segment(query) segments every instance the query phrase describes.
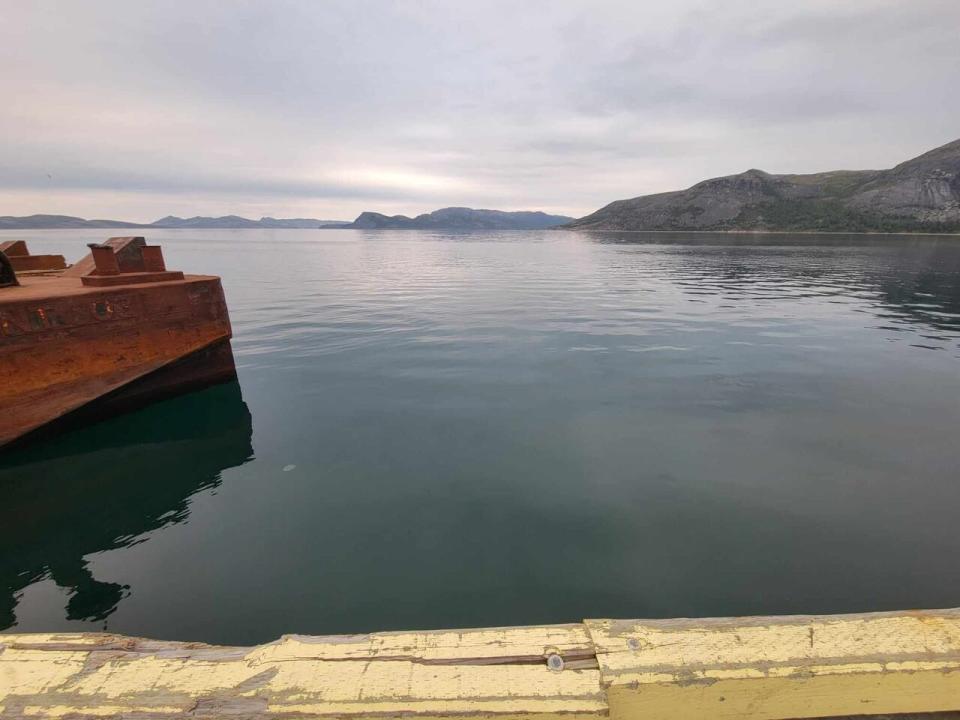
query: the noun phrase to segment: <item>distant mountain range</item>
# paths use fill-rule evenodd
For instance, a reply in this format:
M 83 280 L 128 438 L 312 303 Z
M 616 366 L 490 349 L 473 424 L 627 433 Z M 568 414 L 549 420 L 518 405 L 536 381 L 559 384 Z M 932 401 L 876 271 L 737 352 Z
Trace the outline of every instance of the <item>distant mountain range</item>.
M 467 230 L 519 230 L 554 228 L 613 231 L 678 230 L 750 231 L 925 232 L 960 232 L 960 139 L 886 170 L 836 171 L 812 174 L 771 174 L 755 168 L 739 174 L 705 180 L 685 190 L 648 195 L 612 203 L 581 219 L 530 211 L 517 212 L 451 207 L 413 217 L 364 212 L 352 222 L 306 218 L 253 220 L 237 216 L 180 218 L 171 215 L 147 224 L 57 215 L 35 215 L 23 217 L 0 217 L 0 229 L 113 228 L 317 228 Z
M 349 221 L 337 221 L 306 218 L 280 219 L 269 217 L 253 220 L 234 215 L 219 217 L 200 217 L 182 218 L 174 216 L 167 216 L 148 224 L 111 220 L 96 219 L 88 220 L 78 217 L 59 215 L 33 215 L 24 217 L 0 216 L 0 229 L 58 229 L 81 228 L 216 228 L 231 229 L 254 228 L 273 228 L 277 229 L 333 227 L 349 225 Z
M 560 226 L 573 220 L 571 217 L 547 214 L 539 211 L 525 211 L 509 212 L 494 210 L 459 207 L 448 207 L 412 218 L 402 215 L 389 216 L 373 212 L 365 212 L 358 216 L 354 222 L 342 227 L 350 229 L 397 229 L 476 230 L 509 230 L 542 229 Z
M 572 217 L 525 211 L 511 212 L 456 207 L 446 208 L 412 218 L 402 215 L 388 216 L 373 212 L 363 212 L 354 222 L 306 218 L 280 219 L 269 217 L 254 220 L 234 215 L 219 217 L 187 217 L 167 216 L 147 224 L 101 219 L 90 219 L 60 215 L 34 215 L 21 217 L 5 216 L 0 218 L 0 229 L 125 228 L 158 229 L 182 228 L 201 229 L 217 228 L 228 229 L 261 228 L 309 228 L 390 229 L 404 228 L 417 229 L 452 229 L 475 230 L 540 229 L 559 226 L 572 221 Z
M 30 216 L 0 216 L 0 229 L 49 229 L 72 228 L 113 228 L 136 227 L 150 227 L 146 225 L 110 220 L 88 220 L 78 217 L 58 215 L 32 215 Z
M 686 190 L 644 196 L 614 202 L 587 216 L 568 224 L 565 228 L 589 230 L 740 230 L 882 232 L 960 232 L 960 139 L 887 170 L 839 171 L 801 175 L 775 175 L 754 169 L 735 175 L 705 180 Z
M 167 216 L 152 223 L 151 227 L 172 228 L 230 228 L 234 229 L 243 228 L 291 228 L 308 229 L 326 226 L 348 225 L 347 221 L 322 220 L 307 218 L 280 219 L 269 217 L 263 217 L 259 220 L 252 220 L 238 216 L 232 215 L 220 217 L 202 217 L 182 218 L 174 216 Z

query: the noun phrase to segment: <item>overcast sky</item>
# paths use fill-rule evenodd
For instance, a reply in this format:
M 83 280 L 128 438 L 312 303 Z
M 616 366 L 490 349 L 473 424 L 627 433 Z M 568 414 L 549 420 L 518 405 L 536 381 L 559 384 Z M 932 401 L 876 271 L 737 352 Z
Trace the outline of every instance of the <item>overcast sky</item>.
M 0 214 L 54 213 L 145 221 L 169 213 L 350 219 L 363 210 L 413 214 L 451 205 L 585 214 L 615 199 L 685 187 L 701 179 L 757 167 L 776 173 L 887 167 L 960 136 L 960 0 L 644 1 L 553 0 L 429 1 L 345 0 L 41 2 L 37 0 L 0 0 Z

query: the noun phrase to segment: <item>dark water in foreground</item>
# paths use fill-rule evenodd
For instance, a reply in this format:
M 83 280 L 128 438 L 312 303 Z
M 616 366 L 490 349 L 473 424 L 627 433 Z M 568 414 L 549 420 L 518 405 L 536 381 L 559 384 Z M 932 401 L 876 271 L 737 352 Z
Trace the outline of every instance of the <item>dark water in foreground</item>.
M 103 629 L 137 635 L 241 644 L 270 640 L 285 632 L 320 633 L 573 621 L 585 618 L 861 611 L 960 604 L 960 239 L 579 235 L 559 232 L 489 235 L 330 231 L 156 231 L 171 268 L 222 274 L 234 324 L 240 380 L 66 435 L 0 459 L 0 630 Z M 109 231 L 17 232 L 38 252 L 63 251 L 71 260 Z

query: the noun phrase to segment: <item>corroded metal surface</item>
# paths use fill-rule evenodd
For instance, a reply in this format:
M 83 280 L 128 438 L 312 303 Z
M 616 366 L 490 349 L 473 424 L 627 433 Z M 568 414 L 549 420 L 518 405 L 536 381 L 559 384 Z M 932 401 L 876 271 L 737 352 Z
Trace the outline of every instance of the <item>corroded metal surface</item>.
M 104 244 L 113 248 L 120 271 L 125 272 L 139 272 L 144 270 L 140 249 L 146 245 L 145 238 L 141 236 L 131 236 L 129 237 L 116 237 L 108 239 Z M 65 271 L 64 275 L 79 277 L 90 274 L 95 268 L 93 254 L 89 253 L 78 261 Z
M 142 262 L 130 257 L 141 252 L 142 243 L 121 241 L 128 257 L 115 274 L 97 274 L 95 264 L 81 277 L 64 272 L 42 276 L 20 275 L 20 285 L 0 290 L 0 411 L 0 447 L 95 403 L 103 411 L 133 406 L 135 397 L 139 402 L 231 378 L 235 372 L 229 344 L 231 329 L 220 279 L 212 276 L 186 276 L 176 271 L 156 270 L 145 273 Z M 153 268 L 163 265 L 162 255 L 156 252 L 148 257 Z
M 14 270 L 18 272 L 43 271 L 51 271 L 62 270 L 67 267 L 63 255 L 32 255 L 29 250 L 24 240 L 0 242 L 0 252 L 6 255 Z
M 4 717 L 283 718 L 751 718 L 777 719 L 901 713 L 953 713 L 960 709 L 960 611 L 948 610 L 839 616 L 666 621 L 588 621 L 582 624 L 321 637 L 287 636 L 274 643 L 248 648 L 146 640 L 105 634 L 0 635 L 0 710 Z
M 162 282 L 172 280 L 180 280 L 184 278 L 184 273 L 177 271 L 162 271 L 160 272 L 139 272 L 124 274 L 96 276 L 98 275 L 83 276 L 82 280 L 83 286 L 94 287 L 107 287 L 136 284 Z
M 21 256 L 29 254 L 28 248 L 25 241 L 18 240 L 0 242 L 0 252 L 5 253 L 8 257 L 15 256 Z

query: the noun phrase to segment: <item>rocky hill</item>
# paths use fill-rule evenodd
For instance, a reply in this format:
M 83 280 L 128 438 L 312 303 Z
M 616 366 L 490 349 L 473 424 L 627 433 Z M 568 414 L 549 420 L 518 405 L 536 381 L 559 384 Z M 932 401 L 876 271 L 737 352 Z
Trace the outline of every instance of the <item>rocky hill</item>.
M 0 229 L 59 229 L 82 228 L 112 228 L 135 227 L 150 227 L 146 225 L 110 220 L 87 220 L 79 217 L 60 215 L 39 214 L 28 216 L 0 216 Z
M 537 211 L 521 211 L 515 212 L 457 207 L 449 207 L 411 218 L 403 215 L 389 216 L 373 212 L 364 212 L 352 223 L 344 227 L 352 229 L 419 229 L 456 230 L 508 230 L 541 229 L 559 226 L 574 219 L 565 216 L 551 215 Z
M 70 216 L 45 214 L 28 216 L 0 216 L 0 229 L 59 229 L 82 228 L 210 228 L 232 229 L 253 228 L 298 228 L 341 227 L 350 223 L 343 221 L 322 220 L 309 218 L 280 219 L 268 217 L 255 220 L 233 215 L 218 217 L 199 216 L 188 218 L 167 216 L 148 224 L 111 220 L 91 220 Z
M 705 180 L 685 190 L 644 196 L 614 202 L 587 216 L 568 224 L 567 228 L 588 230 L 740 230 L 887 232 L 960 232 L 960 139 L 887 170 L 839 171 L 801 175 L 774 175 L 754 169 L 735 175 Z
M 279 219 L 270 217 L 263 217 L 258 220 L 254 220 L 234 215 L 215 217 L 198 216 L 189 218 L 182 218 L 174 216 L 167 216 L 152 223 L 150 227 L 175 228 L 217 228 L 232 229 L 255 228 L 289 228 L 312 229 L 327 225 L 348 224 L 344 222 L 306 218 Z

